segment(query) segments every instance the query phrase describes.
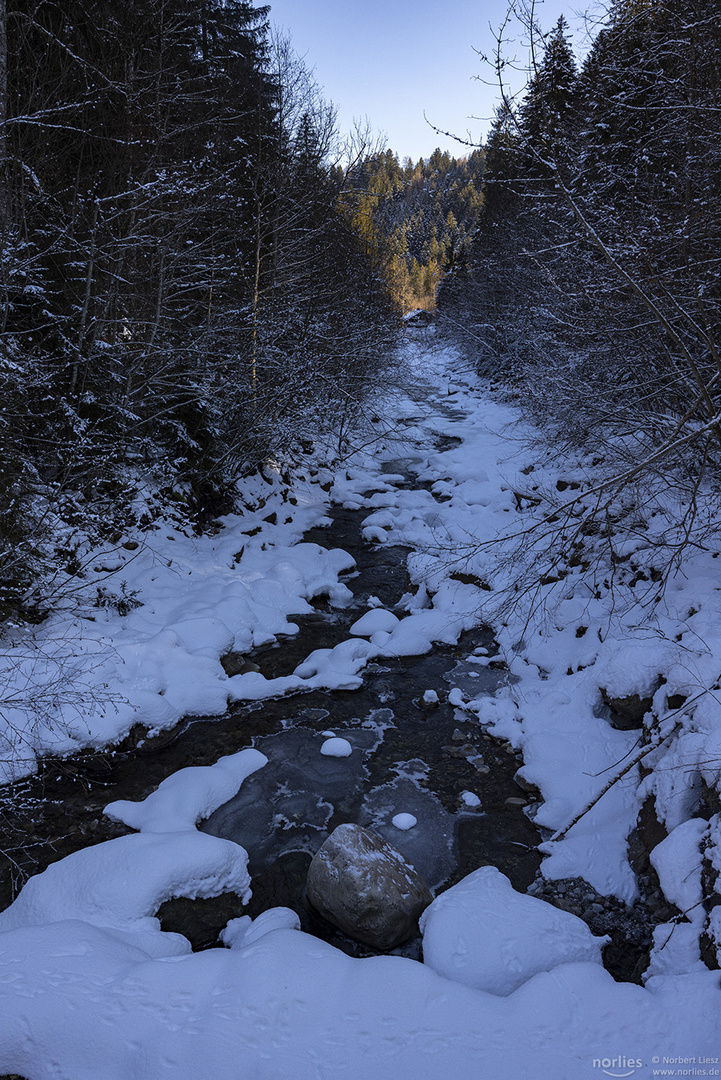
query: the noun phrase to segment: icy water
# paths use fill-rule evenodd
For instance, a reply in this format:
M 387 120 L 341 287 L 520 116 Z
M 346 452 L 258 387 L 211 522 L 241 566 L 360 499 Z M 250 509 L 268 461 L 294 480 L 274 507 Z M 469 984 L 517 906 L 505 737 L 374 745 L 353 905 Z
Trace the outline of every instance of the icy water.
M 196 937 L 196 948 L 215 944 L 219 928 L 242 911 L 254 917 L 272 906 L 288 906 L 298 913 L 303 929 L 356 956 L 369 955 L 373 951 L 345 936 L 316 915 L 305 900 L 306 873 L 313 854 L 337 825 L 349 821 L 370 827 L 402 852 L 438 894 L 483 864 L 496 865 L 521 892 L 538 880 L 540 834 L 531 821 L 534 793 L 514 780 L 521 760 L 448 701 L 450 689 L 457 686 L 469 697 L 494 693 L 509 677 L 489 629 L 480 627 L 463 635 L 456 646 L 436 645 L 428 655 L 386 659 L 366 666 L 361 687 L 354 691 L 316 691 L 234 707 L 222 717 L 189 717 L 151 739 L 139 724 L 118 747 L 61 760 L 44 759 L 37 776 L 20 783 L 0 801 L 0 910 L 10 903 L 26 878 L 71 852 L 130 831 L 102 815 L 104 806 L 117 799 L 141 800 L 169 775 L 189 765 L 208 765 L 249 745 L 265 753 L 269 763 L 246 780 L 239 794 L 199 826 L 208 832 L 235 840 L 248 850 L 253 896 L 246 910 L 233 897 L 223 898 Z M 228 675 L 244 669 L 250 660 L 267 678 L 288 675 L 316 649 L 330 648 L 347 639 L 353 622 L 378 602 L 401 617 L 400 600 L 412 587 L 406 571 L 408 548 L 364 542 L 361 531 L 369 510 L 335 507 L 326 526 L 310 530 L 303 539 L 351 553 L 357 565 L 342 578 L 354 596 L 347 606 L 337 610 L 320 601 L 312 613 L 294 618 L 299 632 L 246 656 L 230 655 L 222 659 Z M 653 919 L 642 907 L 637 911 L 593 894 L 570 908 L 585 917 L 594 932 L 614 937 L 603 961 L 617 978 L 637 980 L 646 963 Z M 421 458 L 407 456 L 387 462 L 384 469 L 397 487 L 421 487 L 415 475 Z M 331 733 L 348 741 L 352 751 L 346 758 L 324 757 L 320 748 Z M 562 894 L 579 886 L 575 881 L 544 885 L 544 898 L 569 910 Z M 165 928 L 185 932 L 184 918 L 197 930 L 198 912 L 184 912 L 162 915 Z M 391 820 L 399 813 L 412 813 L 418 822 L 409 830 L 396 829 Z M 393 951 L 420 959 L 419 935 Z M 435 438 L 436 449 L 447 449 L 460 441 L 443 433 Z M 453 406 L 446 401 L 433 403 L 447 419 L 453 420 Z M 404 418 L 408 426 L 421 421 L 420 416 Z
M 512 778 L 521 762 L 447 702 L 452 686 L 492 693 L 508 676 L 503 665 L 473 666 L 472 653 L 493 654 L 496 648 L 489 630 L 481 629 L 464 635 L 456 647 L 438 646 L 428 655 L 386 660 L 366 667 L 359 691 L 314 692 L 237 707 L 223 717 L 189 718 L 173 730 L 147 740 L 139 729 L 119 747 L 102 753 L 84 753 L 63 761 L 46 761 L 39 776 L 18 786 L 14 808 L 2 814 L 5 837 L 1 906 L 8 904 L 24 876 L 77 849 L 128 830 L 104 818 L 102 808 L 115 798 L 141 799 L 173 772 L 188 765 L 207 764 L 252 744 L 268 756 L 269 764 L 246 781 L 238 796 L 201 825 L 205 830 L 235 840 L 248 849 L 254 894 L 248 913 L 254 915 L 270 906 L 285 905 L 297 910 L 305 928 L 360 956 L 368 952 L 314 917 L 304 900 L 305 875 L 311 856 L 338 823 L 352 821 L 373 828 L 407 856 L 437 892 L 481 865 L 494 863 L 523 891 L 534 878 L 539 864 L 537 833 L 524 811 L 527 798 Z M 342 610 L 319 606 L 313 614 L 296 618 L 299 632 L 247 657 L 268 677 L 290 674 L 314 649 L 330 647 L 347 638 L 349 628 L 375 597 L 391 611 L 410 587 L 406 569 L 407 548 L 364 543 L 360 534 L 367 510 L 332 509 L 330 525 L 307 532 L 305 540 L 349 551 L 357 566 L 344 577 L 354 600 Z M 326 732 L 346 738 L 354 749 L 345 759 L 320 754 Z M 387 462 L 387 472 L 406 476 L 401 486 L 412 484 L 413 458 Z M 390 820 L 401 811 L 414 814 L 418 824 L 407 832 L 395 828 Z M 475 794 L 481 804 L 468 807 L 462 793 Z M 434 691 L 438 703 L 423 701 L 426 691 Z M 228 671 L 241 658 L 227 657 Z
M 365 668 L 363 688 L 350 692 L 316 692 L 261 706 L 266 724 L 273 713 L 274 730 L 256 734 L 251 743 L 268 757 L 270 763 L 246 780 L 239 794 L 202 824 L 204 830 L 242 843 L 249 853 L 254 895 L 249 912 L 251 916 L 276 903 L 295 908 L 304 928 L 360 956 L 370 951 L 349 941 L 318 919 L 304 902 L 304 881 L 311 856 L 339 823 L 354 822 L 371 828 L 404 854 L 434 890 L 446 887 L 480 866 L 491 862 L 507 874 L 517 889 L 525 890 L 538 870 L 537 832 L 524 812 L 525 797 L 513 778 L 519 763 L 513 754 L 483 733 L 446 700 L 451 687 L 472 683 L 475 692 L 492 692 L 508 677 L 504 667 L 475 667 L 464 658 L 477 649 L 491 655 L 495 650 L 491 632 L 484 629 L 465 634 L 457 647 L 440 646 L 426 656 L 383 660 Z M 330 527 L 307 534 L 307 539 L 344 548 L 356 558 L 356 570 L 344 580 L 354 594 L 354 603 L 340 611 L 327 610 L 299 620 L 300 634 L 253 656 L 266 677 L 290 674 L 313 647 L 330 647 L 347 637 L 349 627 L 367 607 L 368 597 L 375 596 L 391 611 L 409 587 L 406 571 L 406 549 L 391 546 L 371 547 L 360 540 L 360 525 L 367 512 L 336 509 Z M 353 749 L 348 758 L 325 757 L 319 750 L 331 733 L 347 740 Z M 202 744 L 212 735 L 205 723 L 194 723 L 184 737 Z M 399 813 L 413 813 L 418 823 L 409 830 L 396 829 L 391 820 Z M 462 796 L 469 792 L 481 800 L 478 807 L 468 807 Z M 426 691 L 433 691 L 439 702 L 426 703 Z M 252 713 L 242 722 L 253 725 Z

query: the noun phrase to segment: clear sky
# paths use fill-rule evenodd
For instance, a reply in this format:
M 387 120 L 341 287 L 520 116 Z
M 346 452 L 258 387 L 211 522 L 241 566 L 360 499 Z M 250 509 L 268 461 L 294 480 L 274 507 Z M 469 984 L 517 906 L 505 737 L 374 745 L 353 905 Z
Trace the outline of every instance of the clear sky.
M 401 157 L 428 157 L 437 145 L 457 156 L 469 152 L 455 141 L 435 133 L 424 119 L 424 113 L 436 127 L 478 141 L 485 137 L 498 95 L 496 85 L 487 86 L 480 79 L 492 80 L 494 74 L 482 64 L 478 53 L 494 51 L 492 27 L 496 30 L 506 14 L 507 0 L 270 0 L 270 21 L 288 32 L 297 53 L 302 56 L 329 100 L 337 106 L 342 129 L 349 130 L 354 119 L 368 117 L 374 129 L 386 133 L 388 145 Z M 536 11 L 544 31 L 554 26 L 560 14 L 566 14 L 576 48 L 585 36 L 580 22 L 574 15 L 573 0 L 539 0 Z M 525 62 L 527 51 L 519 43 L 516 55 Z

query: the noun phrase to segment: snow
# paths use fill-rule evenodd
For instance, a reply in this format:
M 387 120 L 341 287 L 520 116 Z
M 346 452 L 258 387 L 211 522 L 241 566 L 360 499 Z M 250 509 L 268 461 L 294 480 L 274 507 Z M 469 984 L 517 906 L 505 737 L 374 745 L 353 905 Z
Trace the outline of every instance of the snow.
M 376 605 L 351 626 L 350 633 L 356 635 L 370 637 L 378 631 L 392 631 L 400 621 L 396 615 Z
M 662 890 L 667 899 L 688 917 L 697 919 L 704 916 L 701 908 L 701 842 L 708 829 L 708 823 L 702 819 L 690 819 L 680 825 L 653 849 L 650 856 L 651 862 L 658 875 Z
M 230 890 L 247 899 L 252 889 L 244 847 L 197 831 L 199 821 L 252 788 L 254 772 L 272 768 L 287 787 L 282 760 L 251 748 L 172 775 L 142 802 L 115 801 L 105 811 L 136 832 L 76 852 L 31 879 L 0 919 L 0 1071 L 38 1080 L 154 1080 L 158 1077 L 263 1080 L 480 1080 L 579 1080 L 603 1073 L 600 1062 L 625 1054 L 636 1077 L 651 1077 L 654 1058 L 718 1053 L 719 979 L 700 960 L 699 935 L 704 928 L 721 937 L 721 907 L 707 921 L 700 900 L 702 851 L 712 869 L 721 871 L 721 825 L 697 817 L 703 785 L 717 786 L 721 769 L 721 705 L 714 694 L 721 651 L 721 567 L 712 550 L 694 549 L 655 605 L 617 576 L 606 589 L 602 561 L 594 593 L 578 567 L 540 577 L 509 614 L 506 600 L 525 557 L 512 539 L 538 520 L 535 492 L 554 492 L 559 481 L 593 482 L 593 465 L 580 454 L 546 453 L 513 402 L 479 384 L 452 351 L 435 346 L 411 354 L 421 386 L 416 400 L 399 395 L 392 406 L 412 424 L 380 448 L 368 448 L 341 469 L 296 482 L 292 505 L 278 476 L 247 481 L 245 512 L 228 516 L 215 536 L 191 537 L 170 523 L 127 547 L 93 553 L 89 577 L 46 623 L 4 643 L 0 663 L 8 704 L 0 749 L 4 780 L 33 771 L 39 754 L 110 744 L 140 722 L 152 730 L 170 727 L 183 715 L 224 713 L 229 703 L 311 690 L 356 690 L 368 662 L 428 651 L 485 622 L 492 626 L 499 654 L 479 647 L 458 672 L 448 697 L 466 722 L 484 726 L 523 755 L 523 778 L 540 790 L 542 800 L 528 811 L 546 832 L 542 873 L 546 878 L 583 877 L 599 892 L 631 901 L 637 894 L 626 846 L 640 807 L 651 796 L 669 834 L 651 857 L 665 895 L 687 916 L 658 927 L 644 986 L 616 983 L 600 964 L 601 943 L 576 917 L 514 890 L 495 867 L 481 867 L 435 899 L 422 918 L 424 964 L 393 955 L 357 960 L 300 931 L 295 913 L 280 907 L 230 921 L 219 946 L 194 955 L 183 936 L 162 932 L 155 913 L 169 897 L 207 898 Z M 340 576 L 355 565 L 348 553 L 302 542 L 303 531 L 324 521 L 330 499 L 364 509 L 367 541 L 408 546 L 412 589 L 393 613 L 374 596 L 340 645 L 314 651 L 289 675 L 271 680 L 254 671 L 227 677 L 219 657 L 275 642 L 320 595 L 342 608 L 352 596 Z M 362 806 L 368 821 L 435 885 L 447 879 L 452 867 L 450 813 L 416 778 L 402 775 L 375 789 Z M 352 743 L 330 731 L 295 733 L 305 749 L 293 766 L 312 782 L 320 765 L 341 785 L 361 753 L 334 765 L 326 748 L 351 754 Z M 610 724 L 604 696 L 652 695 L 644 731 L 618 731 Z M 667 508 L 658 500 L 624 552 L 650 570 Z M 141 603 L 127 611 L 93 603 L 98 583 L 108 581 Z M 658 745 L 643 761 L 647 774 L 627 765 L 652 736 Z M 313 794 L 294 803 L 315 829 Z M 470 668 L 499 679 L 488 689 L 468 677 Z M 424 487 L 395 486 L 407 466 Z M 437 432 L 462 440 L 444 451 L 434 447 Z M 459 796 L 469 810 L 482 803 L 473 791 Z M 422 703 L 437 703 L 437 691 L 427 690 Z
M 228 678 L 218 659 L 231 650 L 242 653 L 297 631 L 289 616 L 311 611 L 309 601 L 322 595 L 341 608 L 352 595 L 338 575 L 353 568 L 354 560 L 345 552 L 301 542 L 304 530 L 323 521 L 329 497 L 317 483 L 297 481 L 295 506 L 284 500 L 288 490 L 275 475 L 270 483 L 257 478 L 246 483 L 245 502 L 259 509 L 226 516 L 216 536 L 189 536 L 168 522 L 161 533 L 148 533 L 131 552 L 122 545 L 95 553 L 87 581 L 72 580 L 66 584 L 74 602 L 59 603 L 57 612 L 25 638 L 10 638 L 0 649 L 0 679 L 4 685 L 4 727 L 0 735 L 0 783 L 35 771 L 37 754 L 49 751 L 63 755 L 85 746 L 101 746 L 124 737 L 137 721 L 156 731 L 173 725 L 184 716 L 222 714 L 230 702 L 259 700 L 304 688 L 302 677 L 268 680 L 255 671 Z M 350 674 L 341 675 L 335 668 L 315 681 L 316 688 L 358 685 Z M 123 614 L 110 603 L 98 607 L 98 583 L 122 605 L 122 593 L 139 604 Z M 279 522 L 268 522 L 273 508 Z
M 300 930 L 300 921 L 296 912 L 288 908 L 282 907 L 276 907 L 265 911 L 254 919 L 246 916 L 230 920 L 221 934 L 221 940 L 226 947 L 233 949 L 244 948 L 256 941 L 269 932 L 281 929 Z
M 368 661 L 378 655 L 376 648 L 370 643 L 355 637 L 342 642 L 331 649 L 323 649 L 315 650 L 299 665 L 291 678 L 297 680 L 296 689 L 357 689 L 362 683 L 361 671 Z
M 192 828 L 235 795 L 246 778 L 267 763 L 266 756 L 251 747 L 221 758 L 211 766 L 188 767 L 177 771 L 162 782 L 157 789 L 140 802 L 136 803 L 125 800 L 116 801 L 106 806 L 104 814 L 139 831 L 156 832 L 176 832 Z
M 0 963 L 8 975 L 0 985 L 0 1060 L 3 1068 L 42 1080 L 67 1074 L 77 1080 L 145 1080 L 166 1075 L 182 1080 L 211 1075 L 217 1080 L 242 1077 L 347 1078 L 351 1080 L 437 1080 L 444 1077 L 477 1080 L 479 1075 L 542 1080 L 576 1080 L 590 1071 L 594 1057 L 609 1056 L 620 1045 L 649 1063 L 654 1055 L 716 1046 L 717 1018 L 713 972 L 683 979 L 684 1013 L 666 978 L 656 979 L 652 988 L 616 984 L 597 962 L 572 961 L 532 975 L 507 997 L 462 985 L 421 964 L 394 955 L 357 960 L 289 926 L 291 914 L 274 909 L 239 927 L 231 924 L 227 948 L 189 954 L 152 952 L 86 920 L 21 926 L 0 935 Z
M 345 739 L 341 737 L 332 737 L 325 740 L 320 749 L 320 753 L 326 756 L 339 758 L 348 757 L 352 752 L 352 745 Z
M 536 974 L 570 962 L 601 962 L 601 948 L 610 938 L 595 938 L 582 920 L 535 898 L 515 892 L 506 877 L 492 865 L 477 870 L 436 898 L 420 919 L 425 964 L 452 981 L 506 997 Z
M 153 938 L 159 925 L 154 916 L 163 901 L 175 897 L 204 898 L 231 890 L 246 898 L 250 898 L 250 880 L 247 870 L 247 856 L 242 848 L 231 842 L 194 831 L 184 831 L 179 833 L 152 833 L 123 836 L 71 854 L 29 880 L 13 904 L 0 914 L 0 934 L 24 927 L 76 921 L 123 932 L 123 939 L 133 942 L 137 938 Z M 171 935 L 174 953 L 177 949 L 177 935 Z M 188 943 L 180 939 L 185 950 Z
M 104 811 L 115 820 L 122 821 L 139 832 L 75 852 L 29 880 L 13 904 L 0 914 L 0 933 L 25 926 L 72 920 L 123 931 L 124 940 L 139 942 L 172 940 L 174 949 L 188 950 L 188 943 L 177 935 L 155 935 L 159 924 L 153 916 L 164 900 L 175 897 L 209 897 L 227 891 L 237 892 L 247 902 L 251 894 L 246 852 L 237 844 L 196 831 L 196 823 L 234 795 L 247 777 L 266 764 L 266 757 L 252 748 L 222 758 L 212 766 L 184 768 L 167 778 L 146 799 L 138 803 L 115 801 Z
M 397 830 L 406 831 L 414 827 L 417 823 L 417 818 L 412 814 L 406 812 L 402 812 L 393 816 L 392 820 L 392 824 Z

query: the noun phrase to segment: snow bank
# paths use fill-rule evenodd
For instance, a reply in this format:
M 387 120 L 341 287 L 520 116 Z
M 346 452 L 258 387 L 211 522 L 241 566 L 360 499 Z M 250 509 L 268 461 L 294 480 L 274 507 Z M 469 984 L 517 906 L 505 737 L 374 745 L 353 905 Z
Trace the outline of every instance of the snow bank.
M 121 738 L 138 722 L 154 730 L 170 727 L 184 716 L 221 714 L 230 701 L 255 700 L 299 689 L 299 679 L 268 680 L 253 672 L 228 678 L 218 659 L 230 650 L 242 653 L 298 630 L 289 616 L 310 611 L 313 598 L 326 595 L 332 605 L 344 606 L 352 595 L 338 576 L 355 565 L 348 553 L 301 542 L 303 531 L 324 519 L 329 496 L 315 483 L 296 481 L 294 506 L 287 500 L 288 490 L 277 478 L 270 483 L 257 478 L 246 482 L 245 501 L 258 508 L 225 517 L 217 535 L 189 536 L 166 520 L 158 531 L 141 534 L 132 543 L 89 553 L 86 576 L 64 583 L 74 602 L 66 602 L 41 626 L 4 644 L 0 652 L 0 680 L 4 684 L 3 726 L 0 732 L 0 784 L 33 771 L 37 753 L 67 754 L 83 746 L 101 746 Z
M 601 558 L 594 592 L 581 565 L 538 569 L 527 590 L 513 593 L 514 579 L 535 547 L 532 533 L 525 553 L 513 539 L 534 526 L 563 488 L 594 483 L 594 462 L 539 449 L 538 435 L 512 402 L 487 392 L 468 370 L 453 378 L 461 359 L 442 346 L 414 356 L 431 414 L 409 430 L 405 454 L 416 459 L 412 469 L 431 490 L 402 488 L 392 492 L 378 488 L 367 500 L 366 528 L 383 530 L 386 542 L 412 546 L 409 566 L 416 593 L 406 598 L 408 616 L 372 640 L 381 655 L 405 655 L 429 650 L 433 641 L 455 642 L 462 631 L 487 620 L 493 627 L 509 675 L 492 697 L 486 690 L 474 697 L 470 681 L 451 689 L 449 699 L 523 754 L 523 778 L 541 790 L 542 802 L 533 810 L 537 824 L 558 838 L 543 845 L 546 878 L 584 877 L 598 892 L 632 902 L 638 893 L 627 855 L 627 841 L 644 800 L 653 794 L 657 813 L 670 831 L 694 816 L 703 782 L 717 784 L 721 773 L 721 707 L 707 688 L 715 686 L 721 643 L 721 583 L 714 551 L 688 550 L 683 573 L 670 581 L 659 604 L 648 604 L 644 589 L 616 566 L 605 566 L 603 551 L 587 536 L 589 559 Z M 687 700 L 678 732 L 644 763 L 655 767 L 643 784 L 635 767 L 597 798 L 634 752 L 639 732 L 614 729 L 605 700 L 633 695 L 654 697 L 648 723 L 669 713 L 668 700 Z M 665 529 L 664 506 L 656 499 L 636 534 L 618 551 L 646 568 L 645 580 L 652 584 L 656 537 Z M 438 451 L 429 446 L 435 429 L 458 437 L 460 443 Z M 512 595 L 514 612 L 503 606 Z M 443 386 L 453 388 L 450 403 Z
M 142 831 L 75 852 L 29 880 L 13 904 L 0 914 L 0 932 L 67 920 L 84 921 L 95 926 L 123 931 L 125 940 L 162 950 L 166 938 L 173 943 L 177 935 L 160 935 L 155 913 L 165 900 L 178 897 L 203 898 L 234 891 L 247 902 L 251 895 L 246 852 L 240 845 L 196 831 L 195 824 L 237 793 L 244 779 L 266 764 L 267 758 L 252 748 L 222 758 L 212 766 L 184 768 L 167 778 L 146 799 L 139 802 L 115 801 L 104 810 L 111 817 Z M 183 951 L 190 947 L 181 939 Z
M 594 937 L 584 922 L 573 915 L 535 898 L 516 892 L 506 877 L 492 865 L 479 869 L 436 898 L 421 916 L 424 962 L 438 973 L 453 981 L 498 995 L 507 996 L 536 974 L 569 962 L 601 962 L 601 947 L 611 939 Z
M 556 490 L 564 463 L 535 449 L 514 405 L 480 393 L 472 377 L 452 374 L 457 357 L 440 352 L 422 357 L 426 419 L 415 402 L 399 400 L 399 413 L 414 420 L 405 437 L 372 458 L 368 453 L 335 480 L 334 498 L 367 510 L 367 537 L 415 548 L 408 565 L 415 589 L 395 615 L 374 599 L 347 642 L 312 654 L 287 678 L 267 680 L 253 671 L 227 679 L 218 658 L 228 648 L 241 652 L 293 630 L 292 617 L 322 593 L 339 606 L 350 598 L 338 575 L 353 565 L 349 555 L 297 542 L 304 528 L 322 519 L 325 503 L 315 485 L 301 486 L 293 509 L 275 489 L 213 537 L 190 538 L 171 528 L 135 554 L 105 553 L 144 605 L 121 617 L 111 606 L 59 614 L 35 632 L 38 651 L 25 655 L 8 645 L 1 662 L 11 692 L 32 682 L 40 711 L 11 711 L 23 746 L 5 736 L 6 773 L 31 768 L 33 754 L 116 739 L 138 720 L 162 728 L 190 711 L 223 711 L 227 702 L 304 689 L 358 687 L 369 659 L 427 651 L 435 640 L 455 643 L 464 629 L 491 621 L 508 674 L 493 696 L 470 697 L 467 685 L 452 688 L 448 700 L 524 752 L 523 777 L 541 790 L 538 824 L 560 832 L 596 798 L 633 752 L 639 732 L 614 730 L 604 700 L 615 695 L 650 694 L 664 740 L 645 763 L 654 769 L 642 784 L 634 768 L 565 834 L 546 844 L 545 876 L 583 876 L 600 891 L 631 900 L 636 893 L 625 845 L 642 800 L 651 796 L 670 834 L 653 854 L 666 895 L 691 908 L 691 923 L 658 927 L 646 986 L 616 984 L 598 962 L 600 944 L 579 921 L 533 898 L 517 894 L 494 868 L 483 868 L 435 900 L 423 919 L 425 965 L 393 955 L 357 961 L 298 931 L 295 915 L 281 908 L 228 924 L 224 948 L 191 955 L 185 938 L 161 932 L 154 912 L 170 896 L 208 897 L 229 888 L 248 896 L 247 855 L 238 845 L 199 833 L 193 826 L 264 762 L 256 751 L 243 751 L 207 768 L 182 770 L 141 803 L 114 803 L 108 812 L 141 832 L 76 853 L 31 880 L 0 920 L 0 1070 L 38 1080 L 153 1080 L 157 1077 L 224 1080 L 466 1080 L 580 1080 L 612 1070 L 611 1061 L 633 1061 L 629 1074 L 650 1079 L 659 1059 L 718 1055 L 719 978 L 698 959 L 699 842 L 705 825 L 693 821 L 701 783 L 716 784 L 721 766 L 721 710 L 713 694 L 721 648 L 721 592 L 713 552 L 696 551 L 649 616 L 620 579 L 591 595 L 579 569 L 538 579 L 535 595 L 520 596 L 512 619 L 496 604 L 516 570 L 488 540 L 507 537 L 535 520 L 535 490 Z M 395 781 L 379 794 L 378 813 L 403 845 L 417 842 L 418 830 L 396 831 L 391 820 L 411 805 Z M 54 675 L 62 668 L 96 705 L 47 706 Z M 405 459 L 431 490 L 398 489 L 392 473 L 379 474 L 383 457 Z M 651 567 L 659 521 L 647 521 L 649 541 L 633 540 L 633 556 Z M 463 442 L 441 451 L 431 445 L 435 432 L 457 435 Z M 711 858 L 718 860 L 718 824 Z
M 719 997 L 714 973 L 684 979 L 681 998 L 666 979 L 656 979 L 650 988 L 616 984 L 597 963 L 569 962 L 533 976 L 505 998 L 450 981 L 427 966 L 395 956 L 356 960 L 293 928 L 292 912 L 273 909 L 251 923 L 235 919 L 228 937 L 231 948 L 181 955 L 168 951 L 160 957 L 88 921 L 51 922 L 40 926 L 18 924 L 0 935 L 0 964 L 6 976 L 0 983 L 0 1068 L 40 1080 L 72 1075 L 73 1080 L 150 1080 L 165 1074 L 178 1080 L 292 1077 L 296 1080 L 368 1080 L 478 1080 L 480 1075 L 515 1080 L 571 1080 L 599 1075 L 593 1059 L 610 1058 L 620 1046 L 645 1064 L 634 1075 L 648 1077 L 653 1056 L 695 1052 L 716 1046 Z M 505 914 L 492 900 L 487 915 L 490 924 Z M 98 906 L 93 917 L 106 925 L 109 915 Z
M 664 894 L 680 911 L 693 920 L 703 919 L 701 883 L 701 842 L 708 829 L 708 823 L 702 819 L 690 819 L 678 827 L 652 850 L 650 857 L 653 866 L 657 873 Z
M 12 905 L 0 914 L 0 934 L 22 927 L 36 927 L 68 920 L 87 922 L 94 926 L 126 931 L 131 941 L 136 933 L 153 935 L 160 925 L 154 915 L 165 900 L 176 897 L 204 898 L 232 890 L 247 900 L 251 896 L 246 852 L 234 843 L 194 831 L 178 833 L 149 833 L 125 836 L 81 850 L 50 866 L 42 873 L 30 879 Z

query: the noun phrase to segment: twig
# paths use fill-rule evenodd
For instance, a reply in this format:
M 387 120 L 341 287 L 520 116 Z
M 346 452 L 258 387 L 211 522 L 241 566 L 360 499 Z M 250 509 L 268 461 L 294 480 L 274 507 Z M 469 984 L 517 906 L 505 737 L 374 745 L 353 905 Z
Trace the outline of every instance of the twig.
M 601 799 L 609 790 L 639 762 L 669 739 L 681 727 L 681 720 L 678 720 L 671 729 L 664 736 L 660 737 L 633 756 L 622 770 L 609 780 L 597 795 L 562 829 L 553 834 L 548 842 L 552 843 L 562 840 L 568 833 Z M 693 698 L 685 702 L 681 708 L 669 714 L 663 719 L 667 720 L 686 712 L 689 706 L 693 704 L 710 691 L 705 689 Z

